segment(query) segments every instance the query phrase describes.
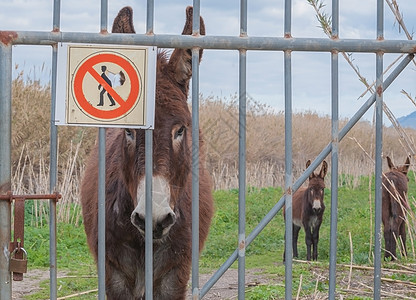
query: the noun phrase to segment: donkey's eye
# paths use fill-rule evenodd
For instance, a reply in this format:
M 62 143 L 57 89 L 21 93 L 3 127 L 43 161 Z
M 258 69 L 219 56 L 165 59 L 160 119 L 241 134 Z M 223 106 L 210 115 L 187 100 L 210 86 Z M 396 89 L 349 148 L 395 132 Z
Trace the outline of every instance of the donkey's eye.
M 183 136 L 183 135 L 185 131 L 185 126 L 182 126 L 175 132 L 174 137 L 176 139 L 179 137 Z
M 130 129 L 126 128 L 125 131 L 126 135 L 130 137 L 132 136 L 132 131 Z

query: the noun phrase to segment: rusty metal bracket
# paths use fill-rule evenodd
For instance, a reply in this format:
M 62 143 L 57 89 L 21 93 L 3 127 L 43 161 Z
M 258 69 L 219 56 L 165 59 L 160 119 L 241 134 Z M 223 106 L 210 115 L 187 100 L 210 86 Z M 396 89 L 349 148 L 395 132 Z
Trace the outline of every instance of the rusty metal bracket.
M 0 195 L 0 200 L 7 200 L 10 202 L 18 198 L 21 198 L 27 200 L 55 200 L 56 203 L 62 196 L 60 193 L 56 192 L 52 194 L 37 194 L 19 195 L 15 195 L 10 191 L 9 191 L 4 195 Z
M 8 201 L 11 203 L 15 200 L 14 219 L 14 236 L 13 241 L 10 242 L 9 247 L 9 252 L 14 254 L 14 258 L 22 260 L 25 259 L 24 254 L 24 224 L 25 202 L 27 200 L 38 200 L 36 199 L 44 200 L 48 199 L 57 202 L 61 198 L 61 194 L 57 193 L 52 194 L 36 195 L 37 194 L 29 195 L 15 195 L 10 191 L 5 195 L 0 195 L 0 200 Z M 13 281 L 19 281 L 23 280 L 23 273 L 13 272 Z

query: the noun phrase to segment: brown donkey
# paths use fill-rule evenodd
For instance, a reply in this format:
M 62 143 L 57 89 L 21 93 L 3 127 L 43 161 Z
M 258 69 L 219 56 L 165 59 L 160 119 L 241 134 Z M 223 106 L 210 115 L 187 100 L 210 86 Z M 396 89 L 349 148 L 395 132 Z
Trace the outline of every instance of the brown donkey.
M 384 174 L 382 180 L 382 220 L 384 227 L 385 250 L 384 254 L 384 258 L 394 260 L 397 258 L 396 253 L 396 239 L 402 243 L 402 255 L 407 255 L 406 246 L 406 211 L 410 209 L 407 199 L 408 183 L 409 180 L 407 176 L 410 164 L 410 156 L 407 157 L 404 165 L 400 166 L 395 166 L 389 156 L 386 157 L 390 171 Z
M 292 200 L 292 211 L 293 233 L 292 245 L 293 249 L 293 256 L 298 257 L 297 241 L 300 229 L 303 227 L 305 231 L 305 240 L 307 248 L 307 260 L 311 261 L 311 247 L 313 246 L 312 260 L 317 260 L 318 256 L 318 249 L 319 231 L 323 218 L 325 208 L 324 201 L 324 189 L 325 187 L 324 178 L 327 172 L 327 165 L 326 161 L 323 161 L 321 169 L 317 176 L 313 171 L 309 177 L 308 187 L 298 189 L 294 194 Z M 306 168 L 310 167 L 311 162 L 309 159 L 306 164 Z M 285 210 L 282 211 L 285 217 Z M 283 259 L 285 259 L 285 255 L 284 253 Z
M 189 83 L 192 73 L 191 49 L 174 49 L 169 60 L 166 52 L 158 53 L 157 66 L 155 115 L 155 127 L 153 133 L 153 189 L 152 193 L 153 205 L 153 290 L 154 299 L 185 299 L 191 266 L 191 197 L 192 191 L 191 156 L 192 152 L 191 127 L 192 121 L 187 102 Z M 145 145 L 144 130 L 134 129 L 114 129 L 107 129 L 106 142 L 106 252 L 105 277 L 107 299 L 145 299 L 145 250 L 144 246 L 145 208 Z M 96 146 L 92 151 L 85 172 L 81 188 L 81 199 L 85 229 L 89 246 L 93 255 L 97 260 L 97 228 L 98 150 Z M 199 249 L 201 250 L 207 237 L 213 212 L 212 184 L 209 174 L 205 168 L 204 146 L 201 134 L 199 142 L 201 151 L 199 169 L 200 180 L 199 193 Z M 113 24 L 113 33 L 134 33 L 131 7 L 121 9 Z M 182 34 L 192 35 L 192 25 L 193 9 L 189 6 L 186 10 L 186 22 Z M 204 22 L 201 17 L 201 34 L 205 34 Z

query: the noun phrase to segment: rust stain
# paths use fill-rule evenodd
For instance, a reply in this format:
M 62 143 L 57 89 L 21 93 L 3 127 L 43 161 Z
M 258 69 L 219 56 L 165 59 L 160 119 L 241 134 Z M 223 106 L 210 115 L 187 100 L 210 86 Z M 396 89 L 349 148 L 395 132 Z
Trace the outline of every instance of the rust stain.
M 379 97 L 380 95 L 380 98 L 383 92 L 383 87 L 380 85 L 379 85 L 376 90 L 376 91 Z
M 239 250 L 244 250 L 245 248 L 245 240 L 242 240 L 239 244 Z
M 108 33 L 107 29 L 104 29 L 99 32 L 102 34 L 106 34 L 104 35 L 108 34 Z
M 291 34 L 289 33 L 285 33 L 284 36 L 284 38 L 292 38 Z
M 287 195 L 292 195 L 292 189 L 290 186 L 287 190 Z
M 10 45 L 13 40 L 17 39 L 18 36 L 16 32 L 14 31 L 0 31 L 0 41 L 5 45 Z

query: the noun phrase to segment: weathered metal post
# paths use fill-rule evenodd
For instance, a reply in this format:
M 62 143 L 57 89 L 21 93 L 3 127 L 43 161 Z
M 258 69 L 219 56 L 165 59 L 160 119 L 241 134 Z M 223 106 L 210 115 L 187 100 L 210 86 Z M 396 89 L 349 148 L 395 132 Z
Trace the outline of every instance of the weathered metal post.
M 12 68 L 12 45 L 6 41 L 6 38 L 0 40 L 0 129 L 0 194 L 5 194 L 11 190 L 11 86 L 12 78 L 11 74 Z M 11 273 L 9 271 L 9 243 L 11 239 L 11 202 L 8 200 L 0 200 L 0 289 L 0 299 L 4 300 L 11 299 L 12 293 Z

